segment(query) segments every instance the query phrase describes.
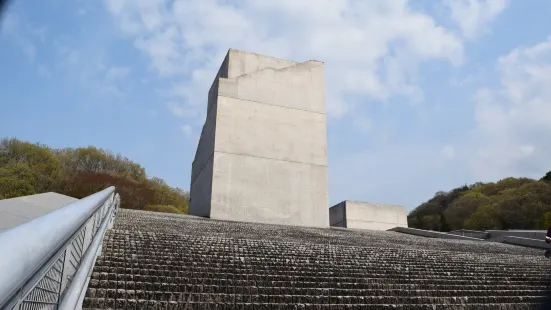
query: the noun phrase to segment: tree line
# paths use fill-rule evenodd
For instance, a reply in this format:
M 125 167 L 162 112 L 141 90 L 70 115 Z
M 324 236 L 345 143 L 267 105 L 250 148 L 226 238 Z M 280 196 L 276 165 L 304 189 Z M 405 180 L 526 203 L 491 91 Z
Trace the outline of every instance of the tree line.
M 506 178 L 496 182 L 484 183 L 480 182 L 459 187 L 447 192 L 441 191 L 436 193 L 433 197 L 410 212 L 408 216 L 408 226 L 416 228 L 443 231 L 448 231 L 460 229 L 484 230 L 495 229 L 547 229 L 551 224 L 551 170 L 540 179 L 536 180 L 527 178 Z
M 80 199 L 111 186 L 115 186 L 121 198 L 121 207 L 125 208 L 177 213 L 187 213 L 189 204 L 189 193 L 179 188 L 173 188 L 160 178 L 148 178 L 144 168 L 127 158 L 93 146 L 76 148 L 54 149 L 42 144 L 23 141 L 13 138 L 5 138 L 0 141 L 0 199 L 4 199 L 47 192 L 55 192 Z

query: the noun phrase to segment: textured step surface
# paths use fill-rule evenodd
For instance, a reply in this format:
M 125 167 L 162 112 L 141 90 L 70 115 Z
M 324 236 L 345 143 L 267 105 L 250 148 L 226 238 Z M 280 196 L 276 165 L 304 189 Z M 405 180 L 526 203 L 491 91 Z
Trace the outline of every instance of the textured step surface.
M 113 229 L 106 234 L 102 254 L 97 260 L 84 302 L 83 309 L 331 309 L 551 309 L 551 261 L 544 258 L 542 251 L 497 243 L 474 241 L 431 239 L 392 232 L 310 228 L 210 220 L 189 216 L 127 210 L 120 210 Z

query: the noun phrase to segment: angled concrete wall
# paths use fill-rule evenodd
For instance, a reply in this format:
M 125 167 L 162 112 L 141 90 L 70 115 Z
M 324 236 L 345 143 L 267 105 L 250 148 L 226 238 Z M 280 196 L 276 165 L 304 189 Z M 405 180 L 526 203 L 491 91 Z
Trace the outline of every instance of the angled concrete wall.
M 386 230 L 397 227 L 408 227 L 407 220 L 407 213 L 405 207 L 394 205 L 390 205 L 362 202 L 348 201 L 344 201 L 332 207 L 329 212 L 331 226 L 360 229 L 379 230 Z
M 425 237 L 431 238 L 450 239 L 462 240 L 479 241 L 485 241 L 482 239 L 478 238 L 447 233 L 442 232 L 425 230 L 405 227 L 395 227 L 388 230 L 391 231 L 407 234 Z
M 535 239 L 513 236 L 503 236 L 503 238 L 502 242 L 504 243 L 516 245 L 533 248 L 546 249 L 550 249 L 551 247 L 551 246 L 544 241 L 546 239 Z
M 208 112 L 192 168 L 190 214 L 228 220 L 322 227 L 328 227 L 326 118 L 325 111 L 323 64 L 315 60 L 298 63 L 230 49 L 209 91 Z
M 53 192 L 51 192 L 0 200 L 0 231 L 7 230 L 39 217 L 46 214 L 77 201 L 79 199 Z

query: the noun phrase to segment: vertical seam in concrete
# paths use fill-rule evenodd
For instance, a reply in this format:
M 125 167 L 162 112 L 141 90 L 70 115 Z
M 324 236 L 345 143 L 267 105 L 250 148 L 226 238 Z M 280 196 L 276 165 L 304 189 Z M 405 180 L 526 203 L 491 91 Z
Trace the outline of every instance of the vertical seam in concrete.
M 343 214 L 344 220 L 343 218 L 344 224 L 345 226 L 343 227 L 348 228 L 347 221 L 347 216 L 346 211 L 347 207 L 346 205 L 346 201 L 343 201 Z

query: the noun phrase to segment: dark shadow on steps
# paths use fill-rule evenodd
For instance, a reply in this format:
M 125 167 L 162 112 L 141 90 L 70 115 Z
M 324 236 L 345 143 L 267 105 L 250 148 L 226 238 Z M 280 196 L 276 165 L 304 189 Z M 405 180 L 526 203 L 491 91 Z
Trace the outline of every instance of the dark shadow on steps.
M 551 310 L 551 269 L 547 272 L 548 274 L 548 279 L 546 285 L 546 294 L 542 304 L 533 308 L 535 310 Z M 546 250 L 549 251 L 549 250 L 550 249 Z M 551 258 L 547 258 L 550 259 L 551 259 Z
M 534 310 L 551 310 L 551 286 L 549 283 L 547 286 L 546 295 L 542 303 L 539 305 L 532 308 Z

